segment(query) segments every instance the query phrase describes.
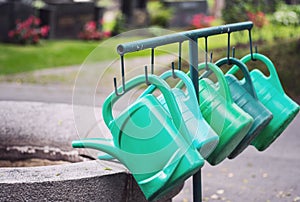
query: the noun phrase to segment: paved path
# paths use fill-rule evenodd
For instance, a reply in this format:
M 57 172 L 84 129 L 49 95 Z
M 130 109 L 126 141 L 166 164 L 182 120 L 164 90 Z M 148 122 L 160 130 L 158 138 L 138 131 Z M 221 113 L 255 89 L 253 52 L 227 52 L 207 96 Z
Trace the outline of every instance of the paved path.
M 202 170 L 203 180 L 203 195 L 204 201 L 231 201 L 235 202 L 246 201 L 256 201 L 260 202 L 275 201 L 285 202 L 300 201 L 300 137 L 300 115 L 298 115 L 291 125 L 290 125 L 272 146 L 264 152 L 257 152 L 252 146 L 234 160 L 226 160 L 219 165 L 212 167 L 207 162 Z M 66 103 L 72 103 L 72 98 L 73 82 L 67 82 L 59 78 L 57 82 L 52 80 L 48 82 L 38 81 L 45 75 L 61 75 L 63 74 L 70 75 L 78 70 L 79 66 L 62 69 L 43 70 L 29 75 L 36 80 L 34 82 L 26 81 L 26 76 L 16 77 L 8 79 L 2 79 L 2 83 L 0 83 L 0 100 L 35 101 Z M 192 201 L 191 184 L 191 180 L 189 180 L 180 194 L 174 198 L 175 202 L 183 202 Z M 91 94 L 83 89 L 80 93 L 83 99 L 77 100 L 77 104 L 89 105 L 90 101 L 86 98 Z M 113 88 L 106 89 L 102 92 L 96 91 L 99 102 L 103 101 L 105 95 Z M 133 64 L 138 61 L 133 60 Z M 141 59 L 141 63 L 146 62 Z M 21 77 L 24 81 L 20 82 Z
M 277 202 L 285 202 L 300 201 L 300 142 L 299 133 L 300 125 L 300 115 L 298 115 L 292 123 L 276 141 L 264 152 L 258 152 L 251 146 L 234 160 L 225 160 L 220 165 L 212 167 L 207 162 L 202 170 L 203 182 L 203 193 L 204 201 L 230 201 L 234 202 L 247 201 L 268 202 L 266 201 Z M 174 200 L 175 202 L 186 201 L 191 201 L 191 179 L 190 182 L 186 183 L 185 188 Z

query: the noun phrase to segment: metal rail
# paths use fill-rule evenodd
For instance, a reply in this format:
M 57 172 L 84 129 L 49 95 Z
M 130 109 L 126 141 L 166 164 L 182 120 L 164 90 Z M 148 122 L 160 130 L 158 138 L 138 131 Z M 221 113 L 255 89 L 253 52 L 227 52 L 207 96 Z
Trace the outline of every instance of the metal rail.
M 120 44 L 117 48 L 117 52 L 121 55 L 128 53 L 142 50 L 151 48 L 155 48 L 161 46 L 174 43 L 182 42 L 190 39 L 194 39 L 216 35 L 227 33 L 230 33 L 238 31 L 247 30 L 251 30 L 253 26 L 253 24 L 250 20 L 246 22 L 236 23 L 219 26 L 193 30 L 167 35 L 141 40 Z

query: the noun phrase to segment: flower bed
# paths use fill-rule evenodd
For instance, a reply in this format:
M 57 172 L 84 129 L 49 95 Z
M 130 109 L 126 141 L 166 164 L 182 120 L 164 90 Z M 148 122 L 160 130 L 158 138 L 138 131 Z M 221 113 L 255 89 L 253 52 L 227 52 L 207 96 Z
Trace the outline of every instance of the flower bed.
M 40 26 L 41 21 L 40 20 L 40 19 L 32 15 L 24 21 L 17 20 L 16 22 L 16 26 L 14 30 L 9 31 L 8 35 L 11 40 L 16 43 L 23 44 L 36 44 L 39 42 L 40 38 L 44 38 L 48 35 L 50 27 L 46 25 L 44 26 Z

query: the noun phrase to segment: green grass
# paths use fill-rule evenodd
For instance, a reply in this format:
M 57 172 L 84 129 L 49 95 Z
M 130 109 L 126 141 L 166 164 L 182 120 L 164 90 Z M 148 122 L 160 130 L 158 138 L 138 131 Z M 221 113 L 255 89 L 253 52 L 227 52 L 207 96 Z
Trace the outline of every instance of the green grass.
M 52 68 L 78 64 L 82 64 L 87 58 L 91 61 L 108 61 L 119 57 L 116 51 L 116 48 L 118 44 L 129 41 L 134 41 L 140 39 L 136 37 L 127 37 L 125 38 L 114 38 L 101 42 L 90 42 L 75 40 L 51 40 L 43 41 L 38 45 L 28 45 L 24 46 L 11 44 L 0 44 L 0 75 L 5 75 L 18 73 L 31 71 L 39 69 Z M 150 50 L 146 50 L 128 54 L 127 53 L 126 58 L 141 56 L 146 56 L 150 55 Z M 175 45 L 173 44 L 160 49 L 162 51 L 156 51 L 157 55 L 164 54 L 165 51 L 170 52 L 173 50 Z
M 118 57 L 116 50 L 117 45 L 121 43 L 141 39 L 141 37 L 126 37 L 124 38 L 111 38 L 102 42 L 90 42 L 75 40 L 44 40 L 38 46 L 30 45 L 23 46 L 8 44 L 0 44 L 0 75 L 5 75 L 31 71 L 39 69 L 52 68 L 78 64 L 82 64 L 88 56 L 89 61 L 103 61 L 112 60 Z M 259 30 L 255 27 L 252 33 L 254 42 L 255 41 L 261 40 L 265 44 L 271 45 L 285 39 L 296 38 L 300 38 L 300 26 L 296 27 L 286 27 L 270 24 Z M 227 46 L 227 34 L 213 36 L 208 38 L 208 49 L 209 51 Z M 248 44 L 248 34 L 246 30 L 245 32 L 231 34 L 231 45 L 244 44 Z M 178 45 L 176 44 L 169 45 L 158 48 L 162 51 L 156 51 L 156 55 L 164 54 L 177 51 Z M 141 56 L 150 56 L 150 50 L 146 50 L 128 54 L 127 53 L 126 58 Z M 187 42 L 183 44 L 183 53 L 187 55 L 188 44 Z M 204 40 L 199 38 L 199 45 L 204 51 Z
M 42 41 L 42 43 L 36 46 L 32 45 L 21 46 L 17 45 L 5 44 L 0 44 L 0 74 L 10 74 L 30 71 L 43 68 L 52 67 L 62 66 L 74 64 L 80 64 L 91 51 L 97 46 L 97 42 L 91 42 L 87 43 L 79 41 L 52 41 Z

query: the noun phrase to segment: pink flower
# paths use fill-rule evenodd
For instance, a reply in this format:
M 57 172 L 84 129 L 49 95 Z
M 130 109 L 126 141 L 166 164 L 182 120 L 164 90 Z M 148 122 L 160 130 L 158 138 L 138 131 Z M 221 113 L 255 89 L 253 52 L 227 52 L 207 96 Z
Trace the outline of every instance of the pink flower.
M 40 32 L 43 37 L 46 37 L 47 36 L 50 29 L 50 27 L 48 26 L 43 26 L 42 28 L 41 26 Z
M 194 28 L 202 28 L 211 26 L 211 22 L 215 19 L 214 18 L 213 16 L 207 16 L 203 14 L 197 14 L 193 16 L 191 24 Z
M 34 25 L 38 26 L 39 24 L 40 26 L 41 20 L 39 18 L 35 17 L 33 21 Z
M 38 18 L 34 16 L 30 16 L 25 20 L 24 21 L 16 20 L 16 26 L 14 30 L 9 31 L 8 36 L 13 39 L 17 42 L 22 43 L 38 43 L 40 39 L 40 37 L 46 37 L 48 33 L 50 28 L 47 26 L 39 27 L 41 20 Z
M 103 38 L 106 38 L 110 36 L 110 32 L 102 32 L 98 30 L 97 29 L 97 23 L 94 21 L 89 21 L 84 25 L 83 29 L 78 35 L 79 38 L 86 40 L 99 40 Z
M 247 15 L 250 21 L 252 21 L 255 26 L 259 28 L 261 28 L 268 23 L 268 21 L 263 12 L 260 11 L 256 13 L 248 12 Z
M 32 24 L 34 19 L 33 16 L 31 16 L 26 20 L 24 22 L 24 26 L 27 27 L 31 26 L 31 24 Z
M 107 38 L 111 36 L 111 32 L 109 31 L 105 31 L 104 33 L 104 37 Z
M 96 29 L 96 22 L 92 21 L 90 21 L 85 24 L 85 29 L 91 31 L 97 30 Z

